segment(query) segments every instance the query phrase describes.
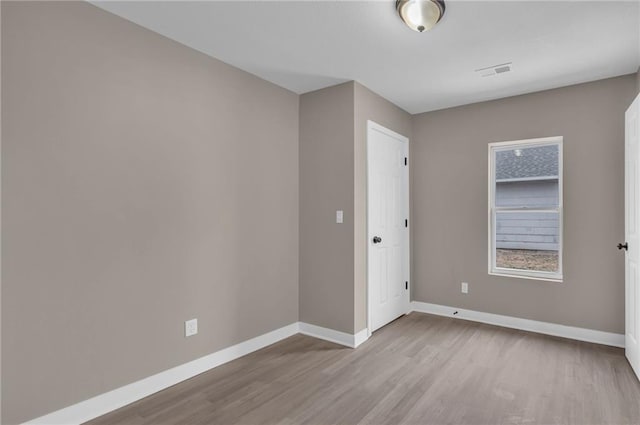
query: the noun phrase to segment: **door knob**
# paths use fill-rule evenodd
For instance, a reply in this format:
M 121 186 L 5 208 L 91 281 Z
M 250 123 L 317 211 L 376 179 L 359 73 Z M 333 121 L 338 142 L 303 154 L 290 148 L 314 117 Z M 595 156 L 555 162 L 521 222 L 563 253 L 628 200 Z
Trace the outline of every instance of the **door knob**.
M 373 239 L 373 243 L 375 244 L 380 243 L 382 242 L 382 238 L 378 236 L 374 236 Z
M 620 250 L 625 249 L 623 250 L 628 250 L 628 244 L 626 241 L 624 244 L 620 243 L 616 247 Z

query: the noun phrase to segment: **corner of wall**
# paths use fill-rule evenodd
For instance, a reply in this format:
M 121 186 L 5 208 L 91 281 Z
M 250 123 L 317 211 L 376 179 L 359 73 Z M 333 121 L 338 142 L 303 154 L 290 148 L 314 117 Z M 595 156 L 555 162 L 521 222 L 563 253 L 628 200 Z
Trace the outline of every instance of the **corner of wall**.
M 354 81 L 354 197 L 353 201 L 354 211 L 354 240 L 353 244 L 354 258 L 354 332 L 359 332 L 367 328 L 367 207 L 367 121 L 373 121 L 411 139 L 411 115 L 393 103 L 359 83 Z
M 624 333 L 624 263 L 608 247 L 624 234 L 624 175 L 619 170 L 624 168 L 624 113 L 636 88 L 637 75 L 628 75 L 420 114 L 413 117 L 412 177 L 421 190 L 412 190 L 414 223 L 420 224 L 412 228 L 414 261 L 412 277 L 415 301 L 459 307 L 465 309 L 614 333 Z M 565 181 L 564 280 L 560 285 L 544 284 L 538 281 L 497 277 L 487 274 L 486 262 L 487 172 L 487 143 L 494 141 L 525 139 L 550 135 L 564 135 Z M 458 288 L 462 281 L 471 282 L 470 294 L 462 294 Z M 572 119 L 572 112 L 580 109 L 581 120 Z M 455 182 L 443 188 L 441 181 Z M 573 302 L 579 292 L 580 302 Z M 591 211 L 587 216 L 579 211 Z M 585 252 L 584 245 L 592 248 Z M 588 192 L 588 197 L 578 195 Z
M 299 101 L 294 93 L 153 32 L 86 2 L 2 2 L 2 29 L 2 187 L 2 423 L 19 423 L 104 393 L 298 321 L 298 189 Z M 184 320 L 197 317 L 201 325 L 198 337 L 186 340 L 182 331 Z M 128 347 L 112 356 L 112 347 Z M 60 202 L 51 202 L 46 194 L 54 194 Z M 66 40 L 73 40 L 74 49 L 66 49 Z M 56 382 L 55 389 L 40 382 Z
M 308 324 L 351 334 L 353 333 L 353 293 L 351 289 L 353 282 L 353 252 L 352 248 L 353 232 L 353 143 L 354 85 L 352 81 L 303 94 L 300 99 L 299 148 L 299 230 L 299 320 Z M 335 222 L 335 214 L 338 209 L 344 211 L 344 221 L 341 225 Z

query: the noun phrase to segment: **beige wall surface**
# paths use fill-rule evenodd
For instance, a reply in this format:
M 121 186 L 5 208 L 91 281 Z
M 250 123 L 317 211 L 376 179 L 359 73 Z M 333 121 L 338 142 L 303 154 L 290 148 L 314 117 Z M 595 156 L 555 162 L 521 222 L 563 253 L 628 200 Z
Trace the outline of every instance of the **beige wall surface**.
M 410 139 L 409 145 L 411 146 L 411 115 L 375 93 L 359 83 L 355 83 L 355 128 L 354 183 L 354 307 L 354 330 L 357 332 L 367 327 L 367 249 L 368 245 L 367 230 L 367 121 L 371 120 Z
M 640 87 L 640 74 L 412 116 L 354 81 L 303 95 L 296 95 L 82 2 L 1 2 L 2 74 L 2 282 L 1 317 L 2 423 L 10 424 L 33 418 L 299 320 L 352 334 L 366 328 L 366 125 L 368 119 L 410 138 L 411 173 L 412 299 L 483 311 L 621 333 L 624 326 L 624 263 L 615 245 L 624 238 L 623 184 L 624 111 Z M 562 284 L 487 275 L 487 143 L 555 135 L 565 136 L 565 280 Z M 198 317 L 200 334 L 184 339 L 183 322 Z M 344 210 L 344 224 L 335 224 L 335 210 Z M 462 280 L 470 282 L 469 295 L 459 293 Z
M 615 246 L 624 239 L 624 113 L 634 96 L 635 74 L 611 79 L 417 115 L 413 121 L 412 159 L 413 277 L 414 300 L 617 333 L 624 333 L 624 256 Z M 564 282 L 559 283 L 491 276 L 487 272 L 487 213 L 488 143 L 541 137 L 564 136 Z M 460 293 L 460 281 L 469 282 L 469 295 Z
M 350 333 L 358 332 L 366 327 L 366 151 L 367 119 L 410 137 L 412 116 L 358 83 L 351 82 L 301 95 L 300 104 L 300 321 Z M 335 210 L 344 210 L 344 224 L 335 224 Z
M 2 196 L 3 216 L 2 253 L 2 424 L 11 424 L 33 418 L 297 321 L 298 317 L 298 96 L 169 40 L 83 2 L 2 2 Z M 199 318 L 199 335 L 184 338 L 184 320 Z
M 300 199 L 299 308 L 301 321 L 348 333 L 353 333 L 353 311 L 354 299 L 353 282 L 354 270 L 353 232 L 354 226 L 353 203 L 354 189 L 353 185 L 354 83 L 350 82 L 309 93 L 300 96 L 299 151 L 300 177 Z M 344 210 L 344 224 L 336 224 L 336 210 Z

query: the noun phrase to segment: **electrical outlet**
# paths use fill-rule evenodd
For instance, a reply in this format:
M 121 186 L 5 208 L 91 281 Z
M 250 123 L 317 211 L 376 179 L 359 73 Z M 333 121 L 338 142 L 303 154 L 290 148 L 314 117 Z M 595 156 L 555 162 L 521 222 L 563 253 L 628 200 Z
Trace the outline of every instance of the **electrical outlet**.
M 468 292 L 468 283 L 466 282 L 462 282 L 461 285 L 461 292 L 465 294 L 469 293 Z
M 198 333 L 198 324 L 197 319 L 190 319 L 192 320 L 185 321 L 185 337 L 187 337 L 195 335 Z
M 344 215 L 342 210 L 337 210 L 336 213 L 336 223 L 340 224 L 344 223 L 343 222 Z

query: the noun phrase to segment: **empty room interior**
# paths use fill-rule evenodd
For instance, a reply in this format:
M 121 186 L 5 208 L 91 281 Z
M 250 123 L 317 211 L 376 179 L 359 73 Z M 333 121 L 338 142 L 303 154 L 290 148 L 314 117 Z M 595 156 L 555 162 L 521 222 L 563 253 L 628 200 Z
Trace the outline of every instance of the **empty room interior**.
M 329 0 L 183 1 L 1 1 L 0 5 L 1 65 L 1 148 L 0 423 L 49 425 L 422 424 L 640 424 L 640 1 Z

